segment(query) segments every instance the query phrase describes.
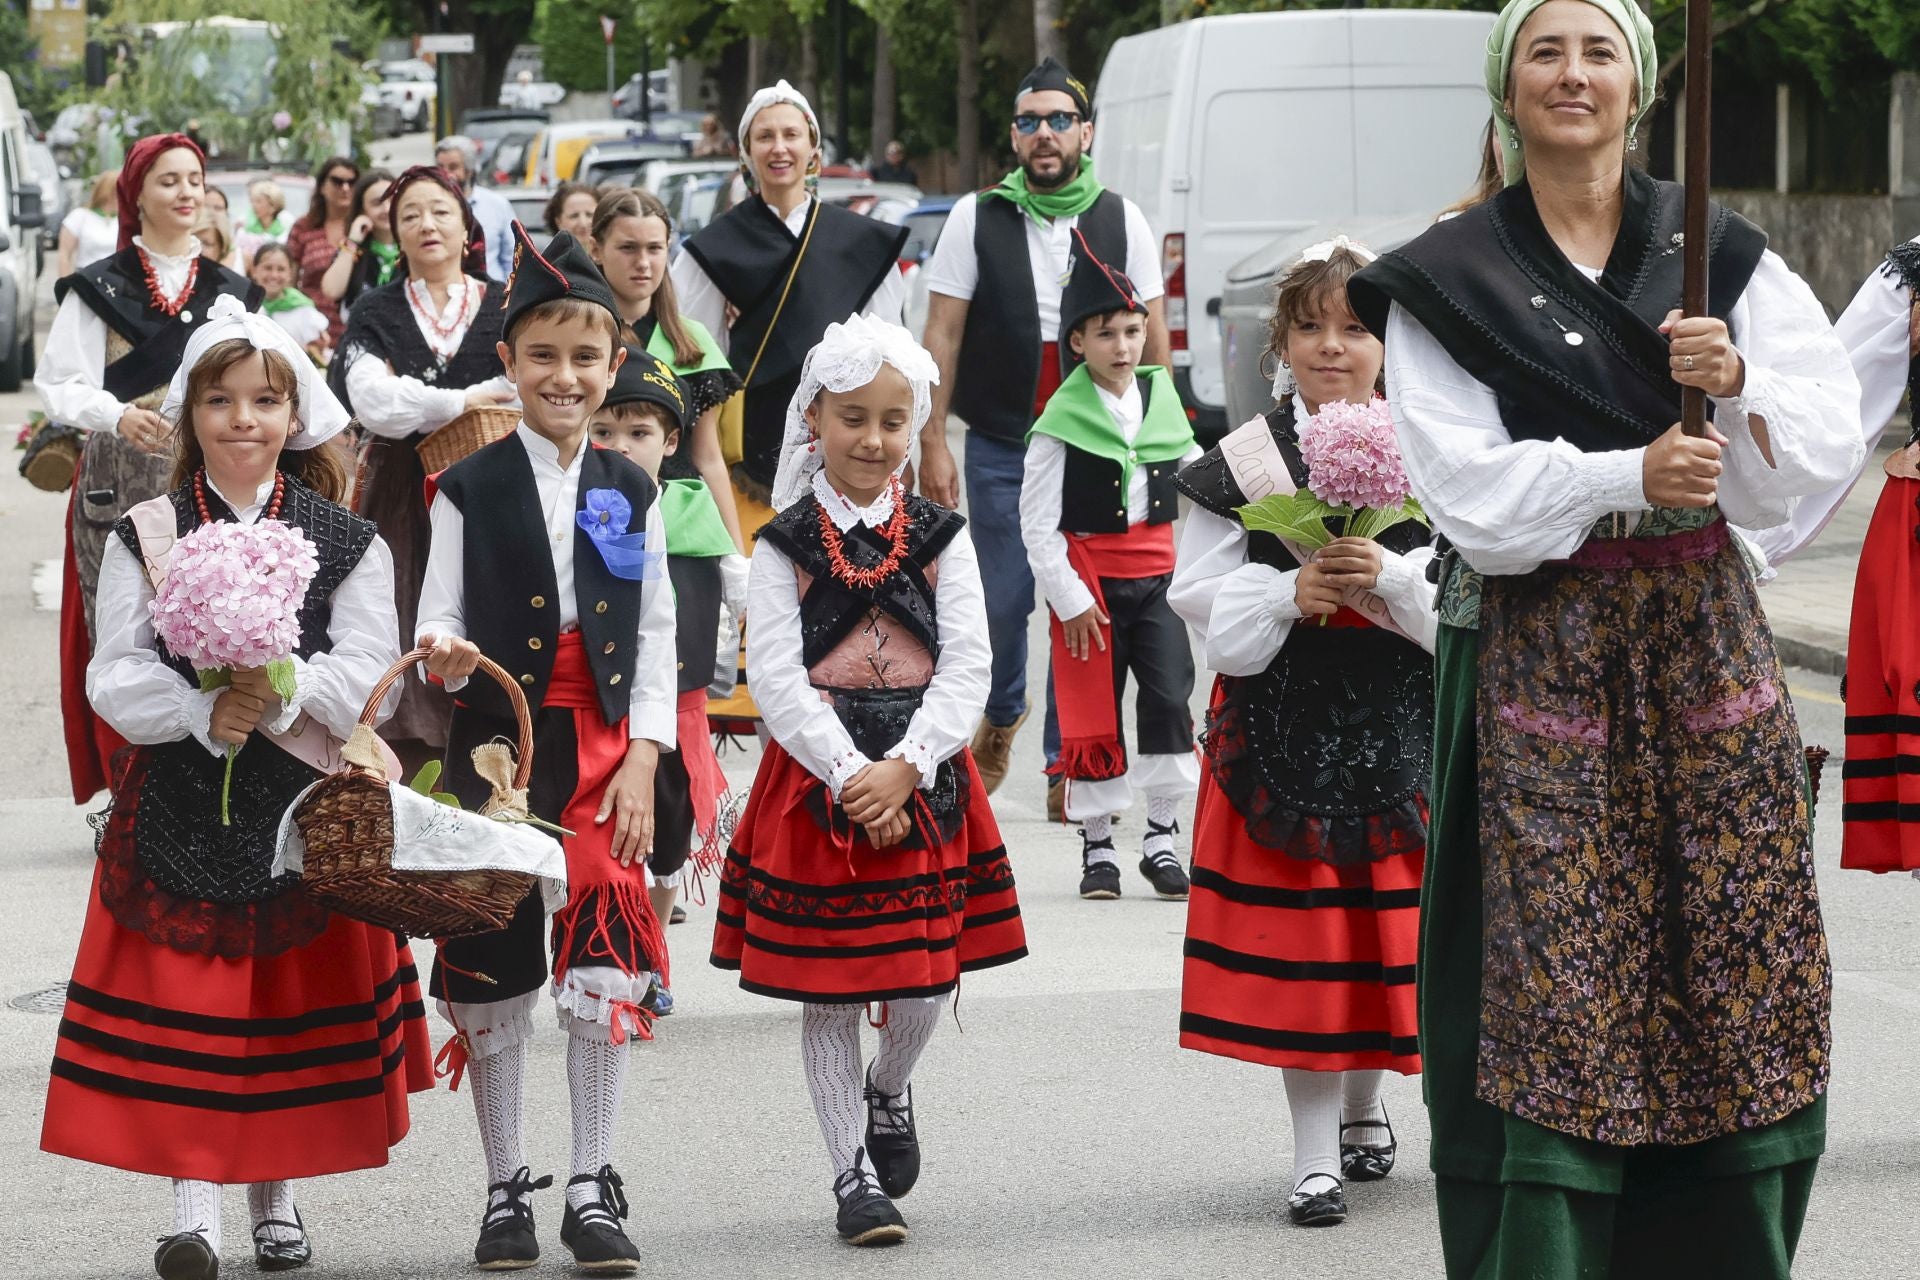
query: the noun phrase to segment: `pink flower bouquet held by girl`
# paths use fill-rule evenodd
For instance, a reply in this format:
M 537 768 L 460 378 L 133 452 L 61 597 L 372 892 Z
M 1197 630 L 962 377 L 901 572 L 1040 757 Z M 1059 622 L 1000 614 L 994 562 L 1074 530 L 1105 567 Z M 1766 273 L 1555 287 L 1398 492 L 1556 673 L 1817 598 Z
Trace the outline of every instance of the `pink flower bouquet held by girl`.
M 1309 471 L 1306 490 L 1272 495 L 1238 510 L 1247 529 L 1273 533 L 1308 550 L 1319 550 L 1338 536 L 1370 539 L 1406 519 L 1429 523 L 1411 492 L 1387 402 L 1377 398 L 1360 405 L 1342 401 L 1325 404 L 1298 429 L 1301 456 Z M 1339 520 L 1343 527 L 1336 532 L 1328 529 L 1328 520 Z
M 229 686 L 234 669 L 264 668 L 275 694 L 290 702 L 296 693 L 293 654 L 301 635 L 298 613 L 317 570 L 316 548 L 301 532 L 278 520 L 261 520 L 250 525 L 227 522 L 207 522 L 178 539 L 150 609 L 155 632 L 169 652 L 194 666 L 203 692 Z M 237 746 L 229 746 L 222 795 L 222 822 L 229 825 L 228 792 Z

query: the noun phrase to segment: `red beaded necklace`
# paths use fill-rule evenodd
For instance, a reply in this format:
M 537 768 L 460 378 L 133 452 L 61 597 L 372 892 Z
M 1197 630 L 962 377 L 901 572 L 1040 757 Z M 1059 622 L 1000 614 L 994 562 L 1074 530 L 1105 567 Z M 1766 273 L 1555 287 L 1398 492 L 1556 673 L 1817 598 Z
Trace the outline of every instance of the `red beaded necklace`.
M 261 519 L 279 519 L 285 496 L 285 475 L 276 469 L 273 482 L 273 492 Z M 205 471 L 203 467 L 195 473 L 193 480 L 194 499 L 201 524 L 212 523 L 212 518 L 207 503 L 205 491 Z
M 420 300 L 423 294 L 430 301 L 432 295 L 425 282 L 409 280 L 406 289 L 410 303 L 416 314 L 425 321 L 435 336 L 444 340 L 467 321 L 473 295 L 463 278 L 459 286 L 462 294 L 460 308 L 451 320 L 443 324 L 428 305 Z
M 177 316 L 193 293 L 201 260 L 197 254 L 190 259 L 184 286 L 177 296 L 169 298 L 163 292 L 150 256 L 144 248 L 138 248 L 139 255 L 150 299 L 154 307 L 170 318 Z
M 848 586 L 871 590 L 896 571 L 905 558 L 912 522 L 907 512 L 901 484 L 897 476 L 888 483 L 894 506 L 894 514 L 880 532 L 889 540 L 890 550 L 879 564 L 869 568 L 856 568 L 845 558 L 843 538 L 825 506 L 816 499 L 823 540 L 833 576 Z

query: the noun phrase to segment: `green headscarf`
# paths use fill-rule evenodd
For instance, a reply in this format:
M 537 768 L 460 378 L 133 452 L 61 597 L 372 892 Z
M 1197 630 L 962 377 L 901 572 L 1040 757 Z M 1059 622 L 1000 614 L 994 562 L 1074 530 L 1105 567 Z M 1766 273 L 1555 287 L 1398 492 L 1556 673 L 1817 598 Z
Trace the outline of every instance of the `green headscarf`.
M 1494 127 L 1503 154 L 1506 186 L 1519 182 L 1526 172 L 1524 150 L 1513 120 L 1507 115 L 1505 103 L 1514 49 L 1520 30 L 1530 16 L 1549 0 L 1510 0 L 1497 18 L 1486 49 L 1485 86 L 1491 102 Z M 1630 132 L 1638 127 L 1654 103 L 1657 88 L 1658 56 L 1652 23 L 1633 0 L 1584 0 L 1603 11 L 1624 34 L 1637 77 L 1638 100 L 1629 124 Z
M 1092 156 L 1083 154 L 1075 177 L 1063 186 L 1050 191 L 1038 192 L 1029 189 L 1024 168 L 1016 168 L 1005 176 L 1000 183 L 981 192 L 980 198 L 1000 197 L 1010 200 L 1037 221 L 1077 216 L 1089 209 L 1105 189 L 1094 177 Z

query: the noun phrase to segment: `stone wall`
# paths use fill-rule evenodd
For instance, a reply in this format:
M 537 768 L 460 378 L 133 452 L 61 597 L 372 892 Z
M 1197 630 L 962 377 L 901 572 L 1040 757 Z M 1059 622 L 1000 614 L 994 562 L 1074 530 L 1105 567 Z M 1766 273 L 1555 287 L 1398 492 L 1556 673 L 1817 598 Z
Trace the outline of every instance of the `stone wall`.
M 1882 261 L 1890 245 L 1920 233 L 1920 221 L 1895 228 L 1895 200 L 1887 196 L 1788 194 L 1760 191 L 1716 191 L 1715 198 L 1767 230 L 1771 248 L 1808 282 L 1832 316 L 1843 310 L 1867 275 Z

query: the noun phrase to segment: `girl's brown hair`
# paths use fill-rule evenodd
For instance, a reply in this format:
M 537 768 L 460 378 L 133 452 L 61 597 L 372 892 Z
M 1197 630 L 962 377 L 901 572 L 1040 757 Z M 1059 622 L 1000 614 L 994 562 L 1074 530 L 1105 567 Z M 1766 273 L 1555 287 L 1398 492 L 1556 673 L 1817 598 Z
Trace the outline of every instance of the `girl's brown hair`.
M 596 196 L 594 188 L 584 183 L 573 181 L 565 181 L 553 190 L 544 212 L 545 227 L 549 234 L 557 234 L 560 229 L 558 222 L 568 200 L 576 195 Z
M 257 267 L 264 259 L 275 256 L 285 257 L 291 270 L 298 270 L 291 251 L 282 242 L 268 241 L 263 243 L 255 250 L 252 261 L 252 266 Z
M 631 188 L 614 188 L 601 197 L 595 211 L 591 232 L 596 248 L 607 239 L 615 222 L 624 217 L 660 219 L 671 242 L 673 222 L 664 204 L 653 192 Z M 675 290 L 669 273 L 663 273 L 652 297 L 650 314 L 672 347 L 674 363 L 679 366 L 690 366 L 701 357 L 702 350 L 687 328 L 679 312 Z
M 247 339 L 235 338 L 214 344 L 197 362 L 188 375 L 185 397 L 175 431 L 176 458 L 171 487 L 185 485 L 204 464 L 206 458 L 193 424 L 194 409 L 211 384 L 235 364 L 258 350 Z M 349 473 L 344 455 L 335 440 L 302 450 L 283 447 L 276 462 L 277 468 L 333 503 L 343 502 L 349 486 Z M 278 351 L 258 351 L 264 361 L 268 384 L 275 392 L 288 397 L 296 422 L 299 414 L 298 379 L 293 368 Z
M 1278 358 L 1283 356 L 1289 331 L 1298 322 L 1324 316 L 1329 303 L 1337 299 L 1341 305 L 1351 309 L 1347 296 L 1348 282 L 1367 264 L 1357 255 L 1347 248 L 1335 248 L 1325 261 L 1298 262 L 1282 274 L 1277 282 L 1274 308 L 1268 331 L 1268 352 Z

